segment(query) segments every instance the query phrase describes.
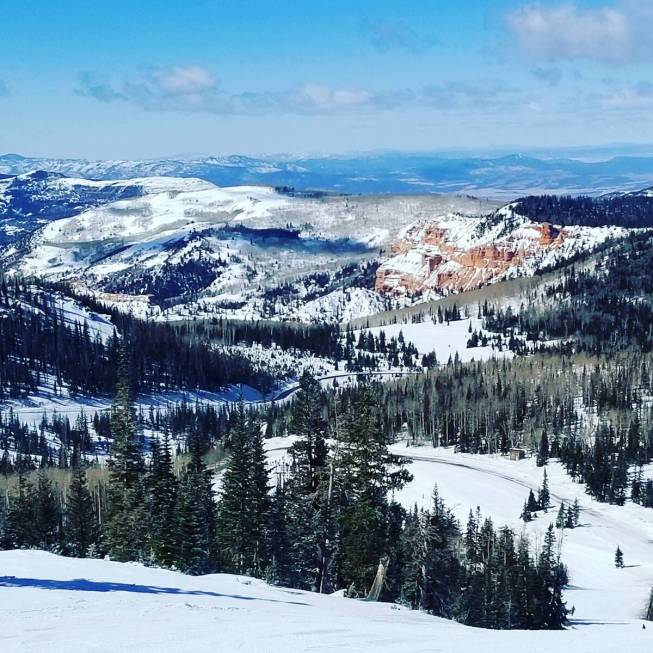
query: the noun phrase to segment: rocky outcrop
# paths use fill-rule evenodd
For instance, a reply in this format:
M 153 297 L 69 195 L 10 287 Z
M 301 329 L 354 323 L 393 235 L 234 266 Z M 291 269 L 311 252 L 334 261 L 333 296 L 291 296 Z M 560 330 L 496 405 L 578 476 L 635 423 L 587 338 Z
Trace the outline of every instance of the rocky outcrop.
M 554 251 L 564 247 L 568 239 L 575 237 L 572 230 L 545 223 L 533 223 L 505 209 L 491 216 L 480 218 L 451 215 L 429 221 L 418 222 L 406 229 L 392 246 L 390 258 L 378 268 L 375 287 L 377 292 L 389 295 L 416 294 L 431 290 L 443 294 L 474 289 L 501 278 L 531 262 L 551 260 Z

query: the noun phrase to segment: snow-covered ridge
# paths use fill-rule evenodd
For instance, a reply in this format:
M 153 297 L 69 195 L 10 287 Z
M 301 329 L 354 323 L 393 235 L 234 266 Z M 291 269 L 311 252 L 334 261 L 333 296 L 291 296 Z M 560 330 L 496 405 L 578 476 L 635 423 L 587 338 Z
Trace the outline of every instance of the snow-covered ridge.
M 376 287 L 377 291 L 393 295 L 419 293 L 429 290 L 444 293 L 471 290 L 489 283 L 516 276 L 526 276 L 563 262 L 580 253 L 590 251 L 608 240 L 624 237 L 628 233 L 628 229 L 612 226 L 606 227 L 558 226 L 546 223 L 537 223 L 515 212 L 513 204 L 509 204 L 491 215 L 475 217 L 452 213 L 416 222 L 403 230 L 392 248 L 392 256 L 382 264 L 377 273 Z
M 31 173 L 23 176 L 30 184 L 23 193 L 31 199 L 40 192 L 49 206 L 53 197 L 77 197 L 75 206 L 69 201 L 63 208 L 64 215 L 31 223 L 33 234 L 0 247 L 0 265 L 25 275 L 71 281 L 78 290 L 141 315 L 163 319 L 221 315 L 249 319 L 282 317 L 307 321 L 348 320 L 387 308 L 387 302 L 372 290 L 373 278 L 359 279 L 363 273 L 355 266 L 373 261 L 404 225 L 438 210 L 476 212 L 482 206 L 475 200 L 456 197 L 315 197 L 280 193 L 271 187 L 249 186 L 222 188 L 201 180 L 163 177 L 136 178 L 128 182 L 92 181 L 83 187 L 80 180 L 44 173 Z M 109 201 L 116 190 L 130 194 Z M 31 225 L 25 222 L 23 232 Z

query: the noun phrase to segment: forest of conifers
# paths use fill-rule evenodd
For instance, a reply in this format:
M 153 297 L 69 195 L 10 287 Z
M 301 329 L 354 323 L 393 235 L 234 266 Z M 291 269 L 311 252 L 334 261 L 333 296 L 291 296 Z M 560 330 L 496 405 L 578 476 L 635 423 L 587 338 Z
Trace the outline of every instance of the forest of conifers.
M 345 586 L 352 596 L 365 596 L 383 574 L 381 597 L 475 625 L 497 628 L 561 628 L 568 612 L 562 597 L 567 572 L 556 554 L 556 529 L 552 526 L 537 554 L 525 539 L 473 513 L 463 527 L 445 506 L 435 489 L 430 510 L 406 510 L 390 498 L 411 477 L 408 462 L 390 454 L 387 446 L 400 439 L 478 453 L 508 452 L 513 446 L 532 450 L 541 466 L 556 457 L 596 500 L 620 505 L 630 500 L 653 508 L 653 483 L 642 478 L 641 469 L 653 459 L 652 246 L 649 236 L 637 235 L 565 270 L 542 289 L 540 301 L 516 311 L 485 304 L 477 308 L 486 329 L 511 343 L 517 357 L 486 362 L 426 361 L 428 370 L 383 384 L 365 384 L 326 391 L 309 373 L 302 377 L 300 390 L 290 404 L 261 407 L 182 405 L 167 413 L 135 410 L 134 396 L 152 388 L 217 388 L 252 381 L 255 372 L 248 361 L 209 347 L 209 342 L 273 342 L 309 352 L 346 358 L 347 364 L 380 351 L 405 367 L 419 365 L 415 350 L 401 338 L 391 343 L 345 332 L 340 340 L 334 328 L 230 323 L 218 320 L 182 327 L 155 325 L 114 314 L 117 336 L 104 342 L 82 327 L 65 325 L 38 288 L 2 283 L 0 309 L 12 307 L 0 323 L 1 375 L 8 392 L 38 386 L 40 374 L 58 377 L 74 389 L 116 394 L 112 410 L 70 422 L 61 416 L 42 420 L 40 427 L 27 427 L 7 411 L 0 416 L 1 475 L 12 481 L 0 514 L 0 536 L 3 547 L 38 547 L 73 555 L 102 555 L 176 568 L 191 573 L 222 571 L 248 574 L 293 587 L 329 592 Z M 291 434 L 298 436 L 290 451 L 291 467 L 272 477 L 266 467 L 263 437 Z M 221 491 L 215 497 L 211 479 L 215 460 L 222 470 Z M 43 310 L 15 310 L 17 297 Z M 88 304 L 91 309 L 108 314 L 103 306 Z M 457 311 L 446 319 L 466 319 Z M 86 477 L 101 467 L 91 483 Z M 21 455 L 11 461 L 10 448 Z M 53 434 L 61 446 L 52 448 Z

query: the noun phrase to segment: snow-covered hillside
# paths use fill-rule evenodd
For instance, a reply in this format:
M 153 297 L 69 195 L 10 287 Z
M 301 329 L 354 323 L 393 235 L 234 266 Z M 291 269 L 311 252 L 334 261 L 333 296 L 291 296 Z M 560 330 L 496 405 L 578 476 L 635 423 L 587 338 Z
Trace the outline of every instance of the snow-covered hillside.
M 332 196 L 304 194 L 261 186 L 218 187 L 201 179 L 166 177 L 136 178 L 125 181 L 88 181 L 39 172 L 0 180 L 0 266 L 23 275 L 69 281 L 79 291 L 143 317 L 170 320 L 222 316 L 243 319 L 287 319 L 311 322 L 346 322 L 433 296 L 469 290 L 506 278 L 531 275 L 628 233 L 617 227 L 560 227 L 533 222 L 517 213 L 513 204 L 501 207 L 499 203 L 458 196 Z
M 61 174 L 37 171 L 0 179 L 0 246 L 4 245 L 25 236 L 50 221 L 73 215 L 87 208 L 122 199 L 138 197 L 144 192 L 143 185 L 150 182 L 139 183 L 139 180 L 104 182 L 65 177 Z
M 470 336 L 470 327 L 479 334 L 484 333 L 490 337 L 494 334 L 483 331 L 482 320 L 475 317 L 467 319 L 440 323 L 429 320 L 422 322 L 399 323 L 365 329 L 364 332 L 370 332 L 378 337 L 381 332 L 385 333 L 386 338 L 398 338 L 401 333 L 405 340 L 413 344 L 421 355 L 427 355 L 435 351 L 437 361 L 443 364 L 457 356 L 462 363 L 472 360 L 480 361 L 495 358 L 511 358 L 513 353 L 506 349 L 499 350 L 490 344 L 471 348 L 466 347 Z
M 567 632 L 491 631 L 467 627 L 393 605 L 366 602 L 268 586 L 263 581 L 228 575 L 193 577 L 174 572 L 100 560 L 69 559 L 38 551 L 1 551 L 0 556 L 0 603 L 3 649 L 6 653 L 55 653 L 84 650 L 99 653 L 130 651 L 141 653 L 200 653 L 217 651 L 251 653 L 298 653 L 335 651 L 367 653 L 414 653 L 438 650 L 454 653 L 482 650 L 494 653 L 556 653 L 562 649 L 581 653 L 615 653 L 625 646 L 634 653 L 649 651 L 653 645 L 653 628 L 644 631 L 636 621 L 612 619 L 602 624 L 579 623 Z
M 442 497 L 464 525 L 469 512 L 479 507 L 484 515 L 492 518 L 495 526 L 507 524 L 517 533 L 524 532 L 535 543 L 542 542 L 547 527 L 554 522 L 561 501 L 570 507 L 577 498 L 581 507 L 580 527 L 565 530 L 560 549 L 563 561 L 570 571 L 570 585 L 565 591 L 565 599 L 569 608 L 575 608 L 572 620 L 598 628 L 616 622 L 626 623 L 640 618 L 653 582 L 653 510 L 630 503 L 622 507 L 598 502 L 587 495 L 583 484 L 573 482 L 560 463 L 551 462 L 546 468 L 552 497 L 552 507 L 527 525 L 519 518 L 529 489 L 538 490 L 542 483 L 544 469 L 536 467 L 534 457 L 516 462 L 505 457 L 454 453 L 450 448 L 410 447 L 399 444 L 392 447 L 392 452 L 414 459 L 410 468 L 415 480 L 401 490 L 396 497 L 404 506 L 429 506 L 434 483 L 437 483 Z M 614 553 L 618 545 L 628 558 L 624 569 L 615 569 Z
M 282 194 L 266 187 L 221 188 L 197 179 L 155 178 L 130 180 L 129 185 L 137 196 L 106 203 L 89 201 L 76 212 L 67 204 L 66 217 L 49 218 L 29 236 L 5 246 L 0 253 L 0 264 L 22 274 L 73 282 L 79 291 L 91 293 L 139 315 L 169 319 L 221 315 L 247 319 L 278 317 L 314 321 L 351 319 L 389 307 L 387 303 L 372 291 L 374 270 L 369 267 L 402 227 L 419 217 L 452 210 L 468 211 L 472 216 L 486 205 L 467 198 L 449 197 L 310 197 Z M 49 198 L 66 188 L 79 196 L 79 180 L 44 176 Z M 90 188 L 107 188 L 128 182 L 89 182 Z M 341 291 L 352 287 L 352 295 Z
M 450 214 L 416 222 L 401 231 L 398 240 L 393 244 L 390 257 L 378 269 L 375 287 L 378 291 L 393 295 L 419 294 L 430 291 L 441 293 L 462 292 L 475 289 L 487 284 L 509 278 L 528 276 L 566 261 L 581 253 L 591 251 L 608 240 L 622 238 L 628 233 L 627 229 L 615 226 L 595 227 L 572 226 L 562 227 L 544 223 L 537 223 L 517 213 L 513 205 L 507 205 L 493 214 L 474 218 L 466 215 Z

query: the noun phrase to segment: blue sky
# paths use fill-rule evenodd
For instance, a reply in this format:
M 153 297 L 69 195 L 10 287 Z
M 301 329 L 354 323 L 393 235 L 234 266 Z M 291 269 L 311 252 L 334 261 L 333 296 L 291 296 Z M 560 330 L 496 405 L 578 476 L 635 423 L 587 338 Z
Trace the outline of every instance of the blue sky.
M 653 3 L 648 0 L 556 1 L 535 3 L 519 0 L 329 0 L 197 0 L 81 1 L 1 0 L 0 43 L 0 152 L 95 158 L 135 158 L 185 154 L 274 153 L 306 154 L 387 149 L 412 150 L 579 145 L 653 141 Z

